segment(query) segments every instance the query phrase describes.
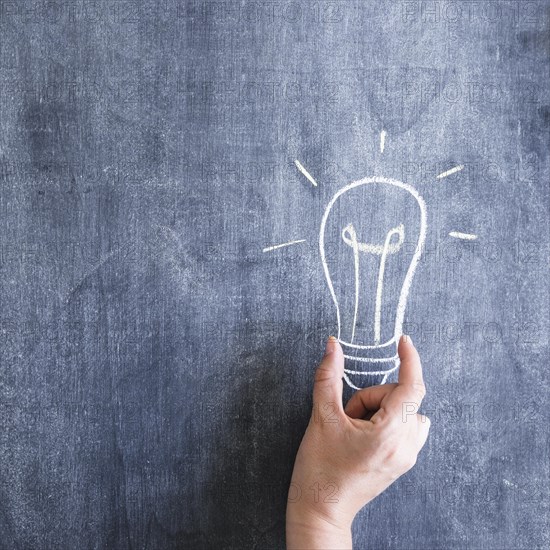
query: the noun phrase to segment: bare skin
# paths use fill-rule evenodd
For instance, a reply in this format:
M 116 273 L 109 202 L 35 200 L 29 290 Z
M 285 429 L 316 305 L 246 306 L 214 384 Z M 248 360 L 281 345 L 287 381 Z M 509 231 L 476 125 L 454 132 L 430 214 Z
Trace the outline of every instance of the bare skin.
M 398 351 L 401 361 L 398 383 L 375 386 L 356 391 L 344 409 L 342 402 L 344 362 L 341 346 L 335 338 L 329 338 L 324 358 L 316 371 L 313 394 L 313 409 L 311 418 L 297 454 L 289 494 L 286 517 L 287 549 L 352 549 L 351 526 L 356 513 L 413 466 L 428 436 L 430 424 L 429 418 L 417 413 L 425 393 L 420 358 L 409 337 L 403 335 L 399 342 Z

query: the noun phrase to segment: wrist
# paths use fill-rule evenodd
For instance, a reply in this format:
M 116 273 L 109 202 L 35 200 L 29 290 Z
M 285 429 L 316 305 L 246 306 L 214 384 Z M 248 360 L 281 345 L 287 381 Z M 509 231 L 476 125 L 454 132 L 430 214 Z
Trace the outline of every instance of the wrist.
M 310 526 L 314 526 L 317 528 L 344 532 L 350 530 L 353 519 L 346 516 L 326 512 L 321 509 L 308 507 L 297 503 L 288 503 L 286 513 L 286 521 L 297 525 Z
M 352 549 L 351 522 L 336 522 L 331 518 L 320 515 L 318 511 L 304 509 L 303 507 L 298 507 L 294 508 L 291 502 L 287 508 L 286 525 L 287 549 L 290 550 L 304 548 L 315 550 L 334 548 L 345 549 Z
M 340 481 L 320 473 L 315 476 L 302 476 L 294 475 L 289 490 L 287 504 L 287 519 L 307 525 L 314 524 L 319 527 L 333 527 L 339 530 L 350 530 L 355 514 L 350 505 L 352 499 Z
M 287 506 L 286 521 L 287 549 L 302 548 L 318 549 L 325 548 L 352 548 L 351 525 L 354 518 L 350 518 L 338 511 L 332 509 L 329 513 L 321 507 L 302 502 L 293 502 L 289 500 Z

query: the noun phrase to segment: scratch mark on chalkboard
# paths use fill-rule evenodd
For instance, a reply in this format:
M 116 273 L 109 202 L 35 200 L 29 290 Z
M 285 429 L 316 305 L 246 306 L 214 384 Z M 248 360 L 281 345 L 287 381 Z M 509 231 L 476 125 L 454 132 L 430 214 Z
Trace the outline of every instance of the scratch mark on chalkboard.
M 385 130 L 382 130 L 380 134 L 380 152 L 383 153 L 385 148 L 385 144 L 387 133 Z
M 136 242 L 131 242 L 122 243 L 113 250 L 98 260 L 98 262 L 85 272 L 75 285 L 67 292 L 63 292 L 61 296 L 61 300 L 68 304 L 73 296 L 80 290 L 87 280 L 103 266 L 107 262 L 112 259 L 124 261 L 130 259 L 131 254 L 143 254 L 148 253 L 151 259 L 161 259 L 168 264 L 170 268 L 175 269 L 180 277 L 187 277 L 187 272 L 181 266 L 173 252 L 174 247 L 177 247 L 176 253 L 184 255 L 186 251 L 185 244 L 180 235 L 170 227 L 155 222 L 151 227 L 155 227 L 159 230 L 157 234 L 150 234 L 151 240 L 143 240 L 138 249 Z M 141 265 L 135 267 L 139 272 L 145 267 Z
M 470 240 L 474 240 L 477 239 L 477 235 L 453 231 L 451 231 L 450 233 L 449 231 L 449 236 L 460 239 Z
M 306 242 L 305 238 L 300 240 L 291 241 L 289 242 L 280 244 L 267 247 L 262 250 L 264 253 L 268 252 L 292 245 L 301 243 Z
M 455 167 L 437 175 L 437 179 L 442 179 L 458 172 L 464 169 L 464 165 L 460 165 Z
M 298 160 L 295 160 L 295 164 L 299 171 L 311 182 L 313 186 L 317 187 L 318 184 L 310 174 L 303 166 Z
M 507 479 L 503 478 L 503 484 L 510 488 L 518 490 L 524 494 L 528 494 L 528 491 L 518 485 L 519 484 L 514 483 Z
M 112 251 L 104 257 L 96 264 L 84 274 L 77 284 L 67 293 L 66 302 L 68 304 L 72 295 L 82 286 L 84 282 L 113 256 L 118 250 L 118 249 Z
M 162 230 L 165 234 L 167 234 L 175 241 L 179 249 L 184 249 L 183 243 L 180 236 L 171 228 L 167 226 L 159 224 L 155 224 L 158 228 Z

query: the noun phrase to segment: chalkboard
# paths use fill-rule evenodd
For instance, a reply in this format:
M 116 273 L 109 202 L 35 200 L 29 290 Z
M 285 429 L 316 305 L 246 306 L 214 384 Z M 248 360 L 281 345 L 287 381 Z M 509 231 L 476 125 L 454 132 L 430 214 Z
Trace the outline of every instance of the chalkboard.
M 391 339 L 399 331 L 410 334 L 421 355 L 428 392 L 422 411 L 432 419 L 431 435 L 414 468 L 358 514 L 352 530 L 355 548 L 543 549 L 549 547 L 549 352 L 550 1 L 354 1 L 1 0 L 0 5 L 0 267 L 1 271 L 0 472 L 0 549 L 231 549 L 284 547 L 284 516 L 294 457 L 309 418 L 313 375 L 329 334 L 348 343 L 344 400 L 358 387 L 397 379 Z

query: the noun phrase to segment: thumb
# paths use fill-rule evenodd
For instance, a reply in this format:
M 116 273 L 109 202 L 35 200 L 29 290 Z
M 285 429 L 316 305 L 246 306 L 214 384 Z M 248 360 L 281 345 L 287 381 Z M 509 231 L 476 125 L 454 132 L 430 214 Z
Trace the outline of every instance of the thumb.
M 313 393 L 313 405 L 322 411 L 330 404 L 334 407 L 333 410 L 343 412 L 342 394 L 343 394 L 344 357 L 342 349 L 338 341 L 335 337 L 331 336 L 327 341 L 325 354 L 315 374 Z

